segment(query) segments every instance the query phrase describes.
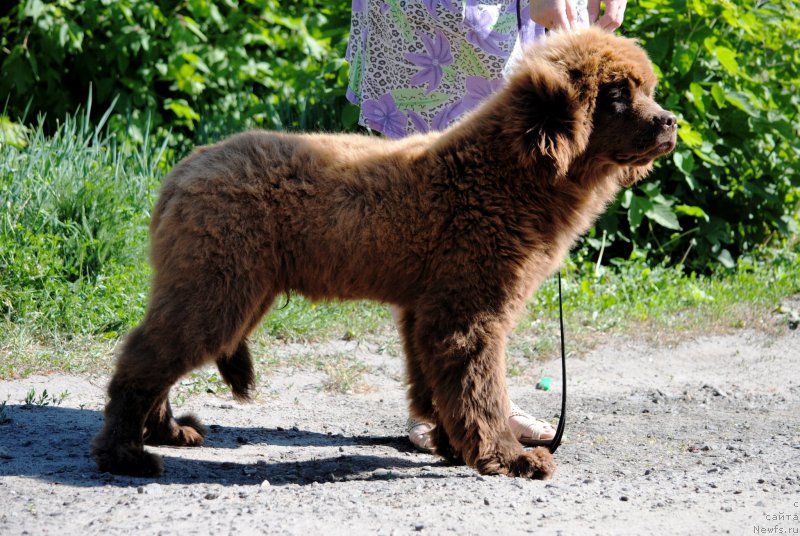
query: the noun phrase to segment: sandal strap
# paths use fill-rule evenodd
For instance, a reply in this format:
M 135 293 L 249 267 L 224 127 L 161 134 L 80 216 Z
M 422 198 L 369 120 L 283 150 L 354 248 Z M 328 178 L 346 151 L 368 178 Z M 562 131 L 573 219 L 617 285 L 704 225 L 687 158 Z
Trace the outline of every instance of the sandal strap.
M 538 420 L 523 410 L 515 403 L 512 400 L 510 403 L 510 417 L 521 417 L 525 418 L 529 420 Z

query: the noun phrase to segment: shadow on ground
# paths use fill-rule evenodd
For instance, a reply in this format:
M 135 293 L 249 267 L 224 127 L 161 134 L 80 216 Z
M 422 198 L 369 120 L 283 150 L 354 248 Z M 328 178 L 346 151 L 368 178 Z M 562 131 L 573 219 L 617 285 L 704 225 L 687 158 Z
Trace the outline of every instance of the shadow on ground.
M 302 485 L 321 482 L 399 478 L 403 475 L 392 474 L 392 469 L 418 468 L 431 464 L 432 458 L 426 457 L 422 460 L 390 455 L 407 453 L 409 449 L 407 439 L 395 436 L 349 436 L 291 429 L 249 428 L 211 425 L 205 449 L 249 449 L 249 458 L 264 456 L 251 463 L 236 462 L 237 455 L 224 455 L 224 461 L 208 460 L 203 448 L 158 448 L 164 459 L 165 473 L 156 479 L 122 477 L 99 472 L 89 454 L 90 441 L 102 425 L 102 413 L 93 410 L 48 406 L 15 405 L 5 407 L 11 420 L 0 427 L 0 476 L 25 476 L 64 485 L 87 487 L 110 485 L 139 486 L 154 482 L 161 484 L 214 483 L 230 486 L 259 484 L 267 480 L 273 485 L 297 484 Z M 251 445 L 265 445 L 264 455 L 254 451 Z M 379 477 L 373 473 L 376 469 L 386 469 Z M 430 478 L 439 478 L 431 473 Z

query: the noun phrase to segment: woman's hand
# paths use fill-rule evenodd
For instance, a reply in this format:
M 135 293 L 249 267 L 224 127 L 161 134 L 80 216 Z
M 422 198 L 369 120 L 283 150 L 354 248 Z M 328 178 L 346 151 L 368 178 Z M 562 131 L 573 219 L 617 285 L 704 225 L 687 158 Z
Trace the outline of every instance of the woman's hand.
M 588 10 L 590 23 L 596 24 L 598 26 L 609 31 L 613 31 L 620 27 L 623 21 L 627 0 L 605 0 L 605 9 L 601 18 L 600 15 L 600 6 L 601 0 L 588 0 Z
M 573 0 L 532 0 L 530 6 L 531 19 L 538 24 L 552 30 L 568 30 L 574 28 L 577 20 L 575 5 Z M 595 0 L 589 0 L 590 3 Z M 624 1 L 623 6 L 624 12 Z

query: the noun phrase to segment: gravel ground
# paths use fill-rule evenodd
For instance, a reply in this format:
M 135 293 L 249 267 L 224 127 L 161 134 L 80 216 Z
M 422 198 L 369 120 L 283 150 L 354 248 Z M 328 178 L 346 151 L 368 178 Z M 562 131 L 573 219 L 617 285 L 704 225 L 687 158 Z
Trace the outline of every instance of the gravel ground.
M 404 437 L 405 408 L 401 359 L 388 355 L 380 346 L 341 341 L 322 345 L 288 345 L 277 348 L 281 355 L 348 352 L 368 367 L 365 393 L 336 395 L 322 389 L 323 372 L 284 366 L 262 380 L 258 402 L 241 406 L 226 396 L 205 394 L 190 397 L 180 410 L 196 412 L 211 429 L 204 447 L 191 449 L 157 448 L 165 460 L 165 474 L 157 479 L 137 479 L 98 473 L 88 453 L 88 444 L 101 425 L 105 377 L 55 375 L 0 382 L 0 400 L 8 400 L 6 411 L 10 421 L 0 426 L 0 534 L 261 534 L 524 534 L 800 534 L 800 330 L 787 330 L 782 336 L 745 332 L 697 338 L 673 347 L 652 347 L 622 339 L 611 340 L 584 358 L 568 360 L 570 396 L 565 441 L 555 456 L 559 467 L 553 480 L 546 482 L 481 476 L 469 468 L 449 466 L 433 456 L 412 451 Z M 551 417 L 558 412 L 560 390 L 542 391 L 533 389 L 540 371 L 509 379 L 512 399 L 534 414 Z M 71 393 L 59 406 L 23 405 L 29 389 Z M 545 363 L 542 370 L 559 384 L 559 362 Z

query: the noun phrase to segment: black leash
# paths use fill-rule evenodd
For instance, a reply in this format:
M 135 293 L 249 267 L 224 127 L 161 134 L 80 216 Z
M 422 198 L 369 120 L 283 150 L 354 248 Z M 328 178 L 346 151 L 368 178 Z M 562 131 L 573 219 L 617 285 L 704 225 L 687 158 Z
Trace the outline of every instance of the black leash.
M 565 426 L 567 381 L 564 331 L 563 312 L 562 291 L 561 274 L 559 268 L 558 278 L 559 314 L 561 349 L 562 371 L 562 395 L 561 412 L 555 435 L 548 446 L 549 452 L 554 453 L 560 445 Z
M 565 426 L 567 382 L 566 375 L 566 363 L 564 333 L 563 309 L 561 273 L 559 268 L 558 275 L 559 318 L 560 330 L 562 369 L 562 392 L 561 411 L 555 435 L 548 445 L 549 452 L 554 453 L 560 445 Z M 522 25 L 520 7 L 520 0 L 517 0 L 516 5 L 517 24 L 518 34 L 521 33 Z M 522 39 L 519 35 L 517 39 Z

